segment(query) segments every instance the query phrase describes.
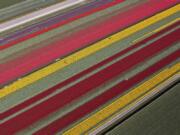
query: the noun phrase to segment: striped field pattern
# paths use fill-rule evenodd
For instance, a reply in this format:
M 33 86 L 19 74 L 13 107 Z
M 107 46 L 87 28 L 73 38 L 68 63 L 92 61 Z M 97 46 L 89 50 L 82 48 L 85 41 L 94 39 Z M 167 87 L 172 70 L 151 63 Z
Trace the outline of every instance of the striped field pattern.
M 99 134 L 108 134 L 116 125 L 133 116 L 132 114 L 140 108 L 154 99 L 170 87 L 178 82 L 180 78 L 180 45 L 179 41 L 180 37 L 180 31 L 179 12 L 180 6 L 176 0 L 84 0 L 72 6 L 64 5 L 69 4 L 68 1 L 60 1 L 56 0 L 58 4 L 67 7 L 56 12 L 25 23 L 4 31 L 0 32 L 0 135 L 28 134 L 43 135 L 62 134 L 66 135 Z M 14 19 L 20 20 L 22 16 L 18 16 L 2 23 L 3 25 Z M 51 11 L 50 7 L 55 5 L 51 5 L 42 10 L 47 10 L 47 13 Z M 40 17 L 40 11 L 35 11 L 31 14 L 39 13 Z M 32 13 L 25 13 L 24 18 Z

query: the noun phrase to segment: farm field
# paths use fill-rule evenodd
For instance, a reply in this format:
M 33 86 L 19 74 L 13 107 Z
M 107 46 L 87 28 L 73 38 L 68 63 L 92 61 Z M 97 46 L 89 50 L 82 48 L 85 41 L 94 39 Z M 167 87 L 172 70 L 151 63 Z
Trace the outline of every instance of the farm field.
M 0 9 L 0 43 L 0 117 L 1 123 L 0 130 L 0 134 L 4 135 L 15 134 L 29 134 L 42 135 L 46 134 L 79 135 L 85 134 L 92 135 L 98 134 L 117 135 L 121 134 L 126 135 L 136 134 L 138 135 L 151 134 L 176 135 L 180 130 L 176 130 L 178 124 L 168 124 L 171 123 L 178 123 L 179 119 L 175 111 L 179 112 L 179 95 L 180 63 L 179 59 L 180 55 L 179 28 L 179 6 L 178 1 L 167 1 L 113 0 L 59 0 L 39 1 L 30 0 L 28 1 L 9 1 L 4 4 L 5 9 Z
M 114 135 L 119 134 L 130 135 L 133 133 L 141 135 L 145 134 L 149 135 L 154 134 L 160 134 L 167 135 L 172 134 L 177 135 L 180 131 L 178 127 L 176 127 L 180 121 L 179 115 L 176 115 L 180 113 L 180 107 L 179 109 L 180 100 L 179 102 L 180 94 L 179 90 L 180 88 L 180 84 L 177 84 L 171 88 L 161 96 L 159 97 L 154 101 L 135 114 L 127 120 L 110 131 L 111 132 L 105 133 L 108 135 Z M 127 131 L 128 129 L 132 129 L 128 132 Z M 138 124 L 140 126 L 134 126 Z M 164 125 L 160 126 L 159 125 L 163 124 Z M 170 124 L 170 123 L 174 123 L 175 124 Z

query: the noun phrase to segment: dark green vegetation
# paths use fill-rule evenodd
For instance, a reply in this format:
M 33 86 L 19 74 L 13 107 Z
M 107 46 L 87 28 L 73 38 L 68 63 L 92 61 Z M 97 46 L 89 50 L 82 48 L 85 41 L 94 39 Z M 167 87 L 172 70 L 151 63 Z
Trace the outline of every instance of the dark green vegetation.
M 122 123 L 106 134 L 109 135 L 178 135 L 180 134 L 180 130 L 179 126 L 180 120 L 180 83 L 179 83 L 154 101 L 138 112 Z
M 13 5 L 23 1 L 26 1 L 24 0 L 0 0 L 0 9 Z

